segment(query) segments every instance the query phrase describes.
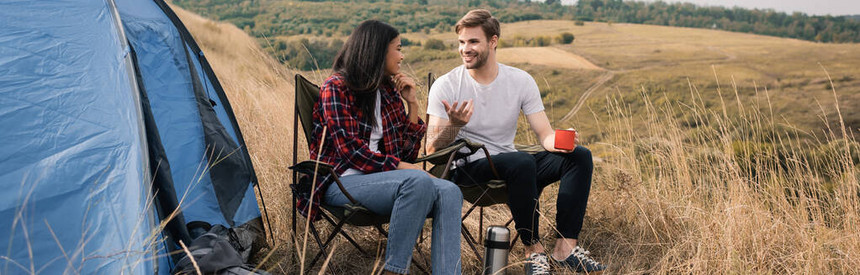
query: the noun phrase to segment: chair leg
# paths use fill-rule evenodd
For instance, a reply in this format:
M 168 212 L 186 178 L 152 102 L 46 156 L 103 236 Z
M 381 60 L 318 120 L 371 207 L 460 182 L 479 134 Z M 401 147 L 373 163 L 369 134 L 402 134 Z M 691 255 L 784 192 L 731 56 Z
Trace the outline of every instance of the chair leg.
M 343 232 L 342 230 L 343 226 L 348 219 L 352 218 L 353 213 L 338 222 L 332 230 L 331 235 L 330 233 L 325 242 L 320 245 L 320 250 L 311 262 L 309 266 L 313 267 L 317 261 L 327 249 L 330 243 L 338 234 Z
M 424 228 L 423 226 L 420 232 L 419 239 L 419 240 L 416 245 L 416 249 L 419 255 L 424 261 L 423 260 L 424 265 L 430 266 L 429 257 L 423 253 L 423 249 L 422 251 L 421 246 L 425 239 Z M 430 273 L 426 271 L 419 265 L 418 265 L 422 272 L 428 273 L 429 274 Z M 416 259 L 413 258 L 413 262 L 418 263 Z
M 413 264 L 422 272 L 425 274 L 431 274 L 421 263 L 417 261 L 417 260 L 413 255 L 412 260 Z M 421 252 L 420 251 L 422 250 L 418 249 L 420 255 Z M 423 254 L 422 257 L 424 257 Z
M 292 204 L 292 229 L 291 233 L 293 240 L 294 244 L 296 242 L 297 236 L 297 227 L 296 225 L 297 221 L 297 217 L 296 200 L 295 195 L 293 195 Z
M 518 240 L 519 236 L 518 230 L 517 232 L 515 228 L 514 232 L 514 236 L 511 241 L 510 243 L 509 250 L 509 254 L 513 249 L 513 248 L 516 244 L 517 238 Z M 505 223 L 505 227 L 508 227 L 512 222 L 513 224 L 513 217 L 512 217 Z
M 320 255 L 326 251 L 325 246 L 321 240 L 319 233 L 316 227 L 313 223 L 310 223 L 310 226 L 311 232 L 313 236 L 317 243 L 320 250 L 313 259 L 308 267 L 308 269 L 312 268 L 314 265 L 316 261 L 320 256 Z
M 472 213 L 477 206 L 473 204 L 466 212 L 462 217 L 461 219 L 464 220 Z
M 361 253 L 366 256 L 370 255 L 368 252 L 361 248 L 361 246 L 350 236 L 344 230 L 340 230 L 340 234 Z M 336 224 L 331 218 L 323 213 L 321 213 L 321 216 L 328 221 L 331 225 L 335 226 Z
M 374 226 L 380 234 L 386 237 L 386 240 L 388 236 L 388 232 L 382 228 L 383 227 L 379 224 L 374 225 Z
M 430 273 L 413 255 L 412 260 L 413 264 L 422 272 L 426 274 L 430 274 Z M 388 232 L 379 224 L 374 225 L 374 226 L 377 230 L 379 234 L 383 235 L 387 240 L 388 236 Z M 426 257 L 421 251 L 420 247 L 415 246 L 417 250 L 418 248 L 419 255 L 426 259 Z M 422 228 L 422 232 L 423 234 L 423 230 Z M 418 244 L 417 242 L 416 245 Z
M 517 232 L 515 232 L 514 235 L 514 237 L 511 242 L 509 246 L 510 247 L 509 252 L 513 250 L 513 248 L 516 244 L 516 240 L 517 241 L 519 237 L 519 233 Z
M 480 207 L 479 210 L 479 221 L 478 236 L 479 234 L 478 241 L 484 240 L 483 239 L 483 229 L 484 211 L 484 207 Z
M 461 231 L 468 244 L 474 253 L 477 258 L 481 263 L 483 266 L 483 259 L 475 245 L 475 241 L 471 234 L 465 226 L 466 225 L 462 224 L 461 225 L 462 230 Z
M 297 220 L 297 216 L 296 201 L 295 194 L 293 194 L 292 199 L 292 214 L 291 237 L 291 241 L 292 241 L 291 245 L 297 244 L 298 243 L 297 230 L 297 225 L 296 227 Z M 296 255 L 295 259 L 298 261 L 301 259 Z

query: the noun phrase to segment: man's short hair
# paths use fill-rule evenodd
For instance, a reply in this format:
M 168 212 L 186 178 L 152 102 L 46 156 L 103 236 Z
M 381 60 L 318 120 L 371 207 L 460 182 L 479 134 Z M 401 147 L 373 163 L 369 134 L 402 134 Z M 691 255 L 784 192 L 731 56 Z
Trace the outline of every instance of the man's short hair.
M 455 31 L 458 35 L 464 28 L 468 28 L 480 26 L 486 35 L 487 39 L 490 40 L 493 35 L 500 37 L 500 23 L 488 10 L 482 9 L 476 9 L 470 11 L 457 22 L 455 26 Z

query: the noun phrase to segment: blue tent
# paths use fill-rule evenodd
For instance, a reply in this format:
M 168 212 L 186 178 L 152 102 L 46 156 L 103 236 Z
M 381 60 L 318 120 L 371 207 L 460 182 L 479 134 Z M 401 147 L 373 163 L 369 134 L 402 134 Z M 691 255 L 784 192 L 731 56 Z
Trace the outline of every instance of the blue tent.
M 76 0 L 24 1 L 0 1 L 0 116 L 0 245 L 0 274 L 37 273 L 131 274 L 168 273 L 174 260 L 166 254 L 176 249 L 178 241 L 190 242 L 195 226 L 222 225 L 229 227 L 252 225 L 261 228 L 261 217 L 253 188 L 257 182 L 247 149 L 227 98 L 202 52 L 176 16 L 162 0 Z

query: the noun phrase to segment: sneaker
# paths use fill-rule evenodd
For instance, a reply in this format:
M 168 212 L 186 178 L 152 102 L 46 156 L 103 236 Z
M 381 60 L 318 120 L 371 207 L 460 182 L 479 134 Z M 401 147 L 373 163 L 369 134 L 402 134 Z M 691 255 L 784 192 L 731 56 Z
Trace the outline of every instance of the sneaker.
M 584 272 L 589 273 L 596 272 L 600 272 L 606 269 L 606 266 L 594 260 L 590 256 L 590 252 L 584 249 L 579 246 L 576 246 L 572 254 L 568 256 L 565 260 L 561 261 L 555 260 L 553 257 L 553 261 L 558 265 L 567 268 L 576 272 Z
M 525 261 L 524 269 L 526 275 L 547 275 L 551 274 L 547 255 L 543 253 L 531 253 Z

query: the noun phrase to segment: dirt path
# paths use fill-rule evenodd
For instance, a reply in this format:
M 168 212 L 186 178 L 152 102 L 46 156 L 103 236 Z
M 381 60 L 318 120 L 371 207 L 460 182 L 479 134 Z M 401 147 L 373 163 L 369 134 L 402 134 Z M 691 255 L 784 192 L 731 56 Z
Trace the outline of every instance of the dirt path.
M 515 47 L 513 48 L 502 48 L 498 50 L 497 58 L 499 62 L 508 64 L 515 63 L 524 63 L 571 69 L 602 70 L 604 68 L 599 67 L 582 57 L 573 53 L 556 48 L 550 47 Z
M 581 96 L 574 107 L 563 117 L 558 121 L 566 121 L 572 118 L 581 108 L 584 104 L 588 97 L 598 89 L 604 84 L 610 80 L 615 76 L 615 73 L 611 71 L 606 71 L 606 73 L 601 76 L 596 83 L 587 89 L 585 93 Z
M 497 59 L 502 63 L 524 63 L 571 69 L 599 70 L 605 72 L 598 80 L 595 84 L 588 88 L 578 100 L 576 104 L 560 121 L 566 121 L 570 119 L 581 109 L 585 102 L 592 94 L 615 76 L 615 72 L 606 70 L 596 65 L 579 55 L 561 49 L 550 47 L 515 47 L 513 48 L 503 48 L 498 50 Z

